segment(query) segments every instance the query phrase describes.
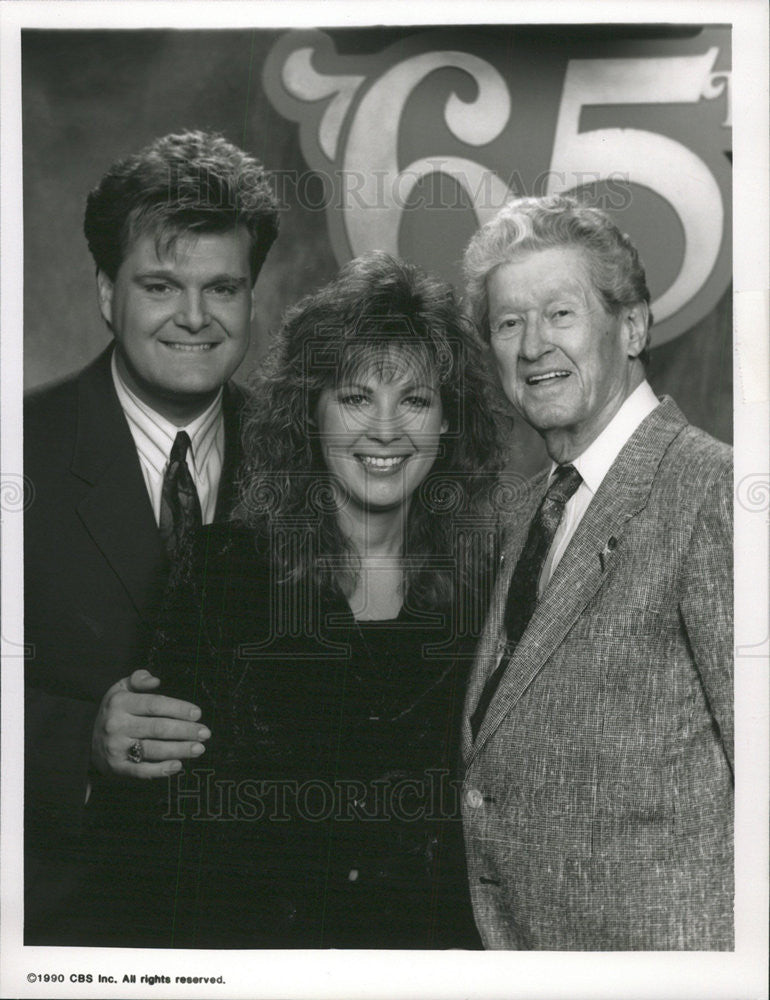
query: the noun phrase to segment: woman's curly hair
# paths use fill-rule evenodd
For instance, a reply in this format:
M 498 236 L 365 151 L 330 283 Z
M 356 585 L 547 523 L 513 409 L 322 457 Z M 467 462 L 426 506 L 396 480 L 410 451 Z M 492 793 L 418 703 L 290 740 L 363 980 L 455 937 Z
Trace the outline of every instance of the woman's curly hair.
M 496 472 L 503 464 L 502 436 L 505 419 L 486 367 L 483 348 L 468 320 L 460 312 L 451 286 L 428 275 L 422 269 L 381 252 L 372 252 L 347 263 L 334 281 L 287 310 L 273 348 L 251 378 L 252 393 L 242 420 L 244 459 L 239 485 L 239 504 L 234 516 L 269 541 L 270 558 L 278 579 L 339 590 L 340 569 L 355 567 L 355 558 L 335 516 L 338 492 L 324 463 L 314 425 L 320 393 L 369 372 L 405 368 L 430 372 L 438 384 L 447 431 L 442 436 L 436 463 L 410 501 L 405 530 L 405 605 L 425 609 L 442 608 L 485 575 L 494 540 L 494 514 L 489 503 Z

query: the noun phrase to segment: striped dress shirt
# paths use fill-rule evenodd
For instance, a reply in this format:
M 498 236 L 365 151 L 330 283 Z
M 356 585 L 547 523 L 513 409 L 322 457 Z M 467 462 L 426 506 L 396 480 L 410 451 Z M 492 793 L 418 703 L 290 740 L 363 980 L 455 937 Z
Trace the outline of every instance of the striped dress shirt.
M 128 422 L 136 448 L 155 519 L 159 523 L 163 479 L 177 432 L 186 431 L 192 444 L 187 454 L 187 463 L 197 490 L 204 524 L 212 523 L 214 517 L 223 461 L 225 438 L 221 390 L 206 411 L 183 427 L 178 427 L 147 406 L 128 388 L 120 376 L 113 353 L 111 364 L 113 381 L 120 404 Z

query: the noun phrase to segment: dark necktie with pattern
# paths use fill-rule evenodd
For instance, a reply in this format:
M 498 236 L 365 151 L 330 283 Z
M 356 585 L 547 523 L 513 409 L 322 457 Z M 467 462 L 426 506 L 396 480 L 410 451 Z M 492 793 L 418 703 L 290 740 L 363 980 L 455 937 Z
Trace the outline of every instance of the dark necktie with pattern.
M 200 504 L 195 485 L 186 462 L 187 451 L 191 444 L 188 434 L 181 430 L 176 436 L 171 452 L 162 487 L 159 530 L 170 559 L 174 560 L 180 553 L 194 530 L 202 525 L 202 517 Z
M 488 680 L 470 720 L 472 732 L 475 739 L 487 709 L 514 650 L 524 633 L 537 604 L 539 578 L 567 503 L 579 487 L 582 477 L 572 464 L 557 467 L 552 481 L 531 523 L 525 543 L 513 573 L 508 591 L 504 620 L 506 635 L 506 647 L 499 664 Z

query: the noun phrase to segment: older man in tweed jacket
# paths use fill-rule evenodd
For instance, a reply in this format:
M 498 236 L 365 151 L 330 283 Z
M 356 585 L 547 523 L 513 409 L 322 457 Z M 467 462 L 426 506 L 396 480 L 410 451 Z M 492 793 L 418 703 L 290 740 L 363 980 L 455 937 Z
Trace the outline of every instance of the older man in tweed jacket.
M 490 342 L 504 390 L 520 414 L 543 435 L 553 466 L 530 483 L 511 522 L 491 611 L 470 681 L 464 728 L 463 808 L 470 884 L 478 927 L 487 948 L 575 950 L 725 950 L 733 948 L 732 470 L 730 449 L 689 424 L 671 398 L 656 399 L 644 377 L 644 361 L 651 319 L 645 275 L 635 250 L 604 213 L 559 196 L 513 201 L 474 236 L 465 258 L 470 303 Z

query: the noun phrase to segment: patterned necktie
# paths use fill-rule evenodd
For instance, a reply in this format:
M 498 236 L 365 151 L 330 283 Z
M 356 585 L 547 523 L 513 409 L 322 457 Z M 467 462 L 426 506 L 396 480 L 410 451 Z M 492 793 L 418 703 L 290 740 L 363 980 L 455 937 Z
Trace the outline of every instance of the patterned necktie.
M 186 454 L 191 445 L 190 439 L 186 432 L 180 431 L 176 436 L 171 452 L 162 487 L 159 529 L 170 559 L 174 560 L 181 552 L 184 544 L 191 536 L 193 531 L 202 525 L 202 517 L 200 504 L 196 488 L 186 462 Z
M 581 484 L 582 478 L 573 465 L 557 466 L 554 477 L 531 523 L 525 543 L 513 573 L 508 592 L 504 620 L 507 641 L 505 651 L 499 664 L 488 680 L 470 720 L 474 739 L 501 678 L 507 666 L 514 649 L 522 637 L 531 618 L 538 600 L 538 586 L 541 573 L 567 503 Z

